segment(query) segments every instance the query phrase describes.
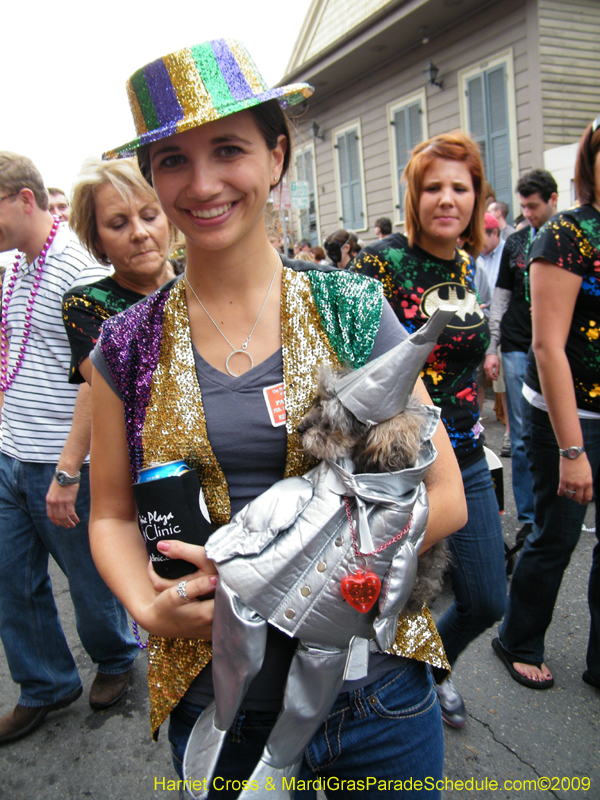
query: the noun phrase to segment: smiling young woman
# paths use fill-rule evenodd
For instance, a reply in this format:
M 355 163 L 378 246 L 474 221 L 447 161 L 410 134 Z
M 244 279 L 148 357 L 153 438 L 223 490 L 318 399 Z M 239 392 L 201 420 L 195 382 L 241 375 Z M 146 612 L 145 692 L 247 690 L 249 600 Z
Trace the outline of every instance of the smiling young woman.
M 202 357 L 217 370 L 227 369 L 237 375 L 261 363 L 280 348 L 279 314 L 281 297 L 280 282 L 276 281 L 281 262 L 265 234 L 265 207 L 270 190 L 280 179 L 288 140 L 285 134 L 279 134 L 275 147 L 270 149 L 251 111 L 240 111 L 234 117 L 227 116 L 149 145 L 149 160 L 153 183 L 165 212 L 186 237 L 187 268 L 186 272 L 187 300 L 193 341 Z M 239 352 L 250 334 L 245 357 Z
M 468 508 L 469 521 L 449 538 L 452 559 L 450 573 L 456 600 L 437 624 L 451 666 L 472 640 L 503 616 L 506 600 L 506 581 L 502 532 L 498 507 L 484 452 L 474 376 L 489 343 L 489 330 L 476 293 L 474 281 L 475 263 L 468 253 L 455 247 L 459 235 L 472 252 L 481 252 L 484 242 L 484 174 L 477 145 L 462 131 L 438 136 L 415 147 L 403 176 L 407 183 L 405 234 L 394 234 L 360 252 L 354 269 L 380 280 L 399 320 L 411 332 L 421 327 L 441 302 L 450 298 L 460 306 L 457 314 L 440 337 L 424 371 L 423 380 L 435 405 L 439 406 L 462 473 Z M 457 728 L 466 725 L 467 715 L 462 699 L 450 679 L 437 686 L 444 721 Z
M 282 478 L 303 474 L 310 465 L 296 430 L 316 394 L 316 365 L 357 367 L 390 349 L 406 336 L 383 297 L 380 285 L 364 277 L 280 257 L 269 242 L 263 214 L 269 193 L 289 166 L 291 139 L 283 107 L 302 101 L 313 90 L 304 84 L 268 89 L 241 44 L 221 39 L 189 48 L 149 64 L 132 77 L 129 86 L 139 137 L 117 152 L 138 152 L 142 173 L 152 182 L 166 215 L 186 235 L 187 273 L 105 325 L 94 354 L 92 463 L 93 501 L 90 541 L 100 572 L 139 623 L 151 633 L 149 678 L 153 732 L 171 714 L 169 735 L 178 773 L 193 723 L 214 697 L 211 652 L 215 568 L 200 547 L 173 541 L 159 544 L 160 553 L 198 566 L 181 584 L 159 578 L 151 567 L 139 530 L 131 482 L 147 464 L 183 459 L 199 476 L 214 529 Z M 440 776 L 443 762 L 441 725 L 431 681 L 412 630 L 421 629 L 432 647 L 426 658 L 441 667 L 445 663 L 429 613 L 424 609 L 398 637 L 397 654 L 369 662 L 369 674 L 359 686 L 344 686 L 334 708 L 341 723 L 335 737 L 345 748 L 331 765 L 324 724 L 313 739 L 301 768 L 304 780 L 319 775 Z M 239 735 L 225 742 L 216 775 L 238 782 L 249 777 L 278 713 L 295 641 L 270 627 L 264 664 L 247 693 L 235 726 Z M 440 456 L 426 480 L 430 505 L 428 543 L 444 536 L 465 520 L 460 475 L 441 425 L 433 438 Z M 370 700 L 360 701 L 367 714 L 346 712 L 356 692 Z M 273 414 L 272 397 L 284 400 L 285 421 Z M 236 797 L 237 791 L 211 791 L 210 797 Z

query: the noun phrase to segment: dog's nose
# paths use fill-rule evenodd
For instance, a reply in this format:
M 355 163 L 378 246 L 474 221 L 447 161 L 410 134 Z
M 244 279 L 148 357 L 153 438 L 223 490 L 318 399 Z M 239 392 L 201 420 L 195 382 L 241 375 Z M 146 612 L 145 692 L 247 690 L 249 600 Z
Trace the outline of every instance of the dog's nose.
M 306 422 L 302 422 L 298 425 L 297 430 L 298 433 L 301 437 L 305 431 L 306 431 L 308 426 Z

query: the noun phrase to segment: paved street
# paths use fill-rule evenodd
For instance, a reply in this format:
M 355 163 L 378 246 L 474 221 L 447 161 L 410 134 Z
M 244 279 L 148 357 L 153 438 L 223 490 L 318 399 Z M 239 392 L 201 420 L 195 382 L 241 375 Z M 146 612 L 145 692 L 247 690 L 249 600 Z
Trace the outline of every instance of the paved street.
M 589 622 L 586 598 L 588 574 L 595 534 L 584 533 L 566 576 L 547 639 L 547 662 L 555 675 L 555 689 L 542 692 L 531 691 L 514 683 L 489 646 L 495 630 L 481 636 L 460 659 L 453 677 L 467 704 L 470 717 L 467 727 L 461 731 L 446 729 L 446 774 L 449 782 L 474 780 L 479 788 L 488 780 L 488 790 L 456 788 L 444 792 L 444 800 L 519 798 L 530 800 L 600 798 L 599 729 L 600 693 L 582 682 Z M 122 704 L 105 712 L 93 712 L 87 704 L 87 694 L 95 673 L 77 638 L 69 595 L 62 574 L 54 567 L 52 574 L 61 617 L 84 683 L 84 694 L 72 707 L 51 714 L 36 732 L 24 740 L 0 747 L 0 800 L 149 800 L 153 798 L 177 798 L 177 792 L 155 788 L 155 781 L 174 778 L 164 726 L 158 743 L 152 743 L 149 735 L 145 653 L 137 660 L 133 685 Z M 510 461 L 504 458 L 506 509 L 503 520 L 505 537 L 511 544 L 518 529 L 509 478 Z M 0 655 L 0 716 L 10 710 L 18 699 L 2 651 Z M 497 453 L 501 444 L 503 429 L 494 419 L 492 404 L 488 399 L 484 408 L 487 442 Z M 561 788 L 539 789 L 503 789 L 504 781 L 532 781 L 545 777 Z M 589 792 L 568 788 L 573 777 L 591 780 Z M 438 615 L 450 598 L 446 591 L 433 608 Z M 587 524 L 593 526 L 593 509 L 588 510 Z M 493 779 L 501 786 L 497 791 L 489 787 Z

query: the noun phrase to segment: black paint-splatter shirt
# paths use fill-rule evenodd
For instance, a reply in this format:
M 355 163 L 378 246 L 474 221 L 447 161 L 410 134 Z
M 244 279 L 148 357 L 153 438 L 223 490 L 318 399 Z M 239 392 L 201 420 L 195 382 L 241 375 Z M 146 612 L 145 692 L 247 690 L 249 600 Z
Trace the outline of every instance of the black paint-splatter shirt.
M 578 408 L 600 413 L 600 213 L 591 205 L 582 205 L 557 214 L 546 223 L 534 239 L 529 256 L 529 263 L 537 259 L 542 259 L 582 277 L 582 283 L 575 305 L 570 330 L 565 349 L 573 377 Z M 530 349 L 526 377 L 526 384 L 537 392 L 542 393 L 533 354 Z
M 421 327 L 441 302 L 449 300 L 460 307 L 455 317 L 442 333 L 421 375 L 434 403 L 440 408 L 445 426 L 461 467 L 465 468 L 483 457 L 482 443 L 479 437 L 479 410 L 476 393 L 475 373 L 485 354 L 490 339 L 488 324 L 480 307 L 474 283 L 475 265 L 473 260 L 466 252 L 457 250 L 453 260 L 442 260 L 431 255 L 417 246 L 410 247 L 405 235 L 395 234 L 363 249 L 356 259 L 354 269 L 382 281 L 385 294 L 400 321 L 410 333 Z
M 69 374 L 69 383 L 79 384 L 85 382 L 79 370 L 79 365 L 90 355 L 96 344 L 103 321 L 126 309 L 143 298 L 143 295 L 121 286 L 111 277 L 107 277 L 95 283 L 78 286 L 63 296 L 63 320 L 71 349 L 71 360 Z
M 500 344 L 502 352 L 520 352 L 527 353 L 530 347 L 532 338 L 531 317 L 531 310 L 529 298 L 528 279 L 525 272 L 529 250 L 535 236 L 534 228 L 528 227 L 515 232 L 507 238 L 502 255 L 496 287 L 510 291 L 511 295 L 508 306 L 502 318 L 500 332 Z

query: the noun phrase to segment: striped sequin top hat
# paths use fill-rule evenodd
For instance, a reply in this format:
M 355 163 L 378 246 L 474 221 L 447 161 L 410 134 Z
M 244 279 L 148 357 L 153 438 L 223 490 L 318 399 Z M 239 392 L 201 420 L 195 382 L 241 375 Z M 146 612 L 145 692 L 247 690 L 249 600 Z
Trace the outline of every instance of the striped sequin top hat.
M 243 44 L 233 39 L 217 39 L 182 49 L 158 59 L 136 71 L 127 82 L 127 90 L 138 138 L 103 154 L 105 159 L 131 156 L 139 147 L 276 98 L 283 108 L 299 103 L 312 95 L 313 89 L 309 84 L 299 83 L 269 89 Z

